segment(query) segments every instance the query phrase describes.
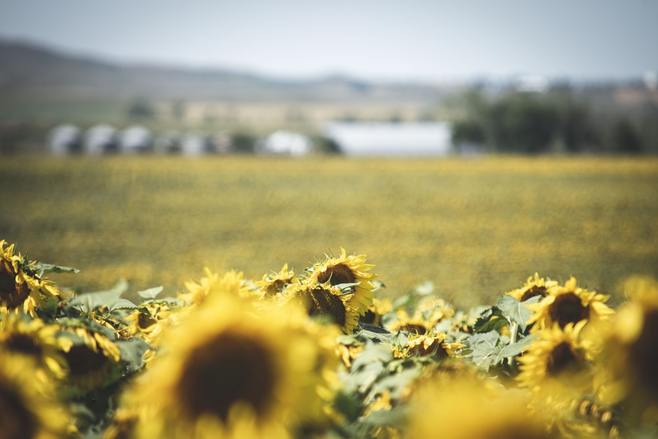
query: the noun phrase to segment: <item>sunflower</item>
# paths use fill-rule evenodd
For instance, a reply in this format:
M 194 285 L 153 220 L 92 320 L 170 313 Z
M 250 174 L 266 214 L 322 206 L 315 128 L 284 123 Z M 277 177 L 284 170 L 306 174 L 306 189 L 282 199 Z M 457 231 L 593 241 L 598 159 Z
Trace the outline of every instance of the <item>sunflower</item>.
M 522 386 L 530 389 L 538 395 L 546 398 L 545 402 L 555 407 L 561 407 L 572 402 L 574 398 L 592 389 L 592 365 L 593 349 L 592 344 L 581 336 L 581 332 L 587 321 L 581 321 L 576 324 L 569 323 L 563 329 L 556 325 L 536 333 L 538 338 L 532 342 L 529 348 L 520 358 L 520 373 L 517 378 Z
M 412 334 L 418 334 L 422 335 L 429 332 L 440 322 L 444 319 L 454 316 L 454 310 L 446 302 L 438 298 L 430 297 L 421 301 L 416 307 L 413 314 L 409 315 L 407 311 L 403 309 L 396 312 L 396 319 L 388 323 L 386 326 L 391 332 L 396 332 L 403 331 Z
M 658 422 L 658 377 L 655 373 L 658 369 L 658 284 L 653 288 L 650 284 L 645 288 L 640 288 L 631 293 L 632 300 L 621 307 L 609 326 L 602 329 L 603 347 L 599 363 L 600 367 L 597 372 L 597 381 L 600 386 L 598 390 L 601 400 L 608 404 L 625 403 L 629 414 L 637 418 L 648 418 L 653 422 Z
M 0 366 L 0 436 L 4 439 L 52 439 L 64 437 L 69 427 L 66 422 L 68 418 L 67 414 L 57 403 L 54 397 L 54 390 L 48 381 L 35 380 L 32 372 L 35 366 L 33 362 L 23 357 L 18 357 L 6 352 L 0 352 L 1 361 Z
M 467 379 L 462 378 L 448 379 L 443 378 L 430 381 L 421 387 L 417 393 L 412 396 L 408 437 L 412 439 L 431 438 L 472 439 L 539 439 L 558 438 L 557 433 L 547 428 L 547 424 L 541 413 L 535 413 L 531 416 L 525 415 L 528 411 L 529 396 L 521 392 L 502 389 L 492 390 L 485 381 L 471 378 Z
M 372 283 L 375 278 L 375 274 L 370 272 L 374 265 L 366 263 L 366 255 L 347 255 L 345 249 L 341 248 L 341 254 L 337 257 L 327 257 L 325 261 L 317 264 L 310 268 L 309 278 L 312 283 L 323 284 L 328 283 L 333 286 L 341 285 L 345 285 L 350 293 L 346 302 L 346 305 L 357 313 L 357 318 L 365 313 L 373 301 L 375 285 Z
M 568 324 L 575 324 L 581 321 L 588 321 L 597 322 L 608 318 L 615 312 L 604 303 L 608 300 L 608 296 L 577 287 L 576 279 L 572 277 L 562 286 L 556 285 L 549 288 L 548 293 L 539 303 L 527 306 L 535 312 L 528 323 L 534 323 L 533 330 L 550 328 L 557 323 L 562 329 Z
M 369 307 L 367 311 L 360 317 L 359 321 L 363 323 L 383 327 L 383 316 L 391 312 L 393 308 L 392 302 L 386 298 L 378 299 L 380 298 L 374 298 L 372 303 Z
M 328 283 L 322 284 L 318 284 L 306 279 L 305 281 L 289 285 L 285 292 L 285 296 L 288 301 L 294 301 L 302 304 L 308 315 L 312 317 L 318 316 L 329 319 L 333 323 L 341 327 L 345 332 L 350 333 L 358 326 L 358 311 L 349 305 L 350 300 L 347 294 L 341 289 Z
M 521 302 L 528 300 L 534 297 L 538 297 L 541 299 L 547 296 L 550 288 L 557 287 L 558 283 L 547 278 L 546 279 L 539 276 L 537 272 L 532 276 L 528 277 L 525 284 L 519 288 L 508 292 L 507 295 L 509 295 Z
M 460 343 L 450 343 L 446 341 L 447 334 L 442 332 L 432 332 L 430 333 L 419 334 L 415 333 L 409 334 L 404 343 L 393 347 L 393 355 L 397 358 L 407 358 L 413 356 L 433 356 L 437 359 L 444 359 L 450 357 L 454 357 L 460 349 L 465 346 Z
M 139 306 L 125 317 L 127 325 L 121 332 L 121 336 L 125 338 L 130 338 L 136 336 L 145 340 L 150 344 L 154 344 L 159 337 L 165 325 L 175 309 L 175 304 L 169 301 L 163 300 L 145 302 Z
M 27 320 L 16 314 L 9 314 L 0 323 L 0 349 L 18 355 L 30 357 L 37 366 L 36 372 L 42 380 L 46 380 L 48 375 L 61 379 L 66 375 L 66 365 L 62 353 L 65 343 L 56 336 L 60 328 L 56 325 L 46 324 L 41 319 Z
M 73 394 L 83 394 L 114 382 L 118 377 L 121 355 L 118 347 L 100 328 L 95 329 L 67 319 L 61 322 L 61 335 L 64 345 L 64 358 L 68 367 L 68 390 Z
M 287 264 L 285 264 L 280 271 L 264 275 L 262 279 L 256 283 L 262 296 L 268 298 L 278 296 L 282 294 L 287 285 L 291 284 L 296 279 L 293 271 L 289 269 Z
M 288 304 L 283 307 L 273 303 L 257 309 L 251 302 L 238 300 L 231 293 L 215 297 L 192 313 L 168 334 L 165 352 L 140 379 L 132 394 L 132 404 L 138 407 L 149 407 L 150 413 L 143 416 L 137 428 L 138 437 L 187 438 L 289 437 L 297 427 L 320 424 L 325 417 L 325 403 L 332 393 L 332 372 L 338 362 L 333 350 L 336 333 L 329 327 L 317 325 L 307 318 L 301 309 Z
M 220 292 L 229 293 L 241 297 L 247 297 L 251 294 L 244 284 L 244 278 L 243 273 L 234 271 L 226 272 L 222 277 L 217 273 L 213 273 L 209 268 L 204 269 L 205 276 L 200 279 L 199 282 L 190 281 L 185 283 L 187 293 L 179 293 L 178 298 L 190 306 L 197 306 L 204 302 L 206 298 Z
M 14 254 L 14 244 L 8 245 L 5 240 L 0 240 L 0 314 L 10 311 L 22 311 L 36 317 L 36 308 L 60 299 L 62 292 L 51 282 L 38 276 L 36 272 L 30 268 L 30 262 L 18 254 Z

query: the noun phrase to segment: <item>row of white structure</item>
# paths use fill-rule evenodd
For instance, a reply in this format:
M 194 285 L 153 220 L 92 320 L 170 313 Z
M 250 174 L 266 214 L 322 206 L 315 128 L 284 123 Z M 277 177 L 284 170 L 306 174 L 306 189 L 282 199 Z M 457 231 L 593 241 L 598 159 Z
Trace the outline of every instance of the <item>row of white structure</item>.
M 147 128 L 142 126 L 132 126 L 119 131 L 108 125 L 95 125 L 84 132 L 74 125 L 61 125 L 52 130 L 49 141 L 49 149 L 52 154 L 61 155 L 80 153 L 91 155 L 99 155 L 111 153 L 134 154 L 151 152 L 174 153 L 191 156 L 207 154 L 231 152 L 233 140 L 229 135 L 172 134 L 156 136 Z M 450 126 L 446 123 L 434 122 L 395 123 L 375 122 L 334 122 L 327 125 L 324 130 L 323 135 L 338 146 L 341 152 L 347 155 L 375 155 L 384 156 L 395 155 L 418 156 L 445 155 L 453 151 Z M 253 151 L 257 153 L 299 156 L 306 155 L 314 150 L 313 141 L 306 135 L 284 130 L 278 130 L 254 142 Z

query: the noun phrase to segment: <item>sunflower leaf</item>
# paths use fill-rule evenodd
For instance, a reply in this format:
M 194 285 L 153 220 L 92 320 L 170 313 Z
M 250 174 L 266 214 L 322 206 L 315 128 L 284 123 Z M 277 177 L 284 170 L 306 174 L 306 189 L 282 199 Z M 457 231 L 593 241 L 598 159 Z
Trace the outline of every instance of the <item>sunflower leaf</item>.
M 468 346 L 469 356 L 476 366 L 487 371 L 495 363 L 498 353 L 502 348 L 499 343 L 500 339 L 500 334 L 496 331 L 490 331 L 488 332 L 479 334 L 475 334 L 470 337 L 467 342 Z
M 508 358 L 515 357 L 520 354 L 527 350 L 536 337 L 534 335 L 530 335 L 526 337 L 515 343 L 509 344 L 501 349 L 498 353 L 494 362 L 496 364 L 501 362 L 504 358 Z
M 32 268 L 39 273 L 39 277 L 41 277 L 46 273 L 79 273 L 80 270 L 72 267 L 58 265 L 39 262 L 37 262 L 30 268 Z
M 128 300 L 121 297 L 128 289 L 128 283 L 122 278 L 115 286 L 108 290 L 81 294 L 73 298 L 68 302 L 68 306 L 76 308 L 83 312 L 88 313 L 99 307 L 104 306 L 111 310 L 118 307 L 135 307 L 136 305 Z
M 505 295 L 498 300 L 496 307 L 500 309 L 503 315 L 508 319 L 510 323 L 514 322 L 518 324 L 521 330 L 525 331 L 529 320 L 532 316 L 532 311 L 526 307 L 526 303 L 530 301 L 521 302 L 509 295 Z
M 138 291 L 137 294 L 144 299 L 148 300 L 152 300 L 156 298 L 163 291 L 164 287 L 162 286 L 159 286 L 151 288 L 144 290 Z

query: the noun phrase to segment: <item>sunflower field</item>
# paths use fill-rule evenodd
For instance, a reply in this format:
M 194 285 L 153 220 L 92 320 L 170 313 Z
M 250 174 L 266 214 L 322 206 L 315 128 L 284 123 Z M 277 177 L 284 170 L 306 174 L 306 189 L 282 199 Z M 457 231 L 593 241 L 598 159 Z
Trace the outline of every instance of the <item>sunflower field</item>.
M 324 257 L 298 273 L 287 265 L 253 280 L 236 271 L 217 273 L 207 268 L 199 279 L 174 292 L 159 286 L 134 292 L 124 280 L 107 291 L 77 292 L 48 278 L 54 273 L 70 275 L 67 284 L 75 285 L 75 268 L 43 263 L 21 255 L 13 244 L 0 240 L 0 437 L 4 439 L 53 438 L 465 438 L 649 438 L 658 435 L 658 283 L 651 277 L 631 276 L 623 283 L 624 301 L 617 307 L 610 306 L 607 294 L 582 287 L 574 277 L 563 283 L 535 274 L 498 298 L 493 305 L 459 309 L 436 294 L 429 282 L 389 300 L 375 268 L 364 256 L 341 251 Z

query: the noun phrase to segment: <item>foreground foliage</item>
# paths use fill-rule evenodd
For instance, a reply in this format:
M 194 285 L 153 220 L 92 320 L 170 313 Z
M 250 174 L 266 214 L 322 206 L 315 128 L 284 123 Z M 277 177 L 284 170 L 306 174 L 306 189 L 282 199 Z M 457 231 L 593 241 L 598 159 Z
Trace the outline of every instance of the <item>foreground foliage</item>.
M 658 383 L 654 375 L 658 364 L 658 281 L 635 276 L 624 283 L 627 301 L 616 310 L 608 305 L 608 296 L 579 285 L 574 277 L 562 283 L 535 274 L 519 287 L 500 296 L 494 305 L 460 310 L 435 295 L 429 282 L 392 301 L 382 297 L 383 285 L 364 255 L 352 255 L 343 250 L 314 264 L 298 274 L 287 266 L 253 281 L 234 271 L 219 274 L 207 269 L 200 280 L 187 282 L 185 290 L 169 295 L 161 286 L 131 293 L 125 281 L 106 291 L 76 294 L 47 280 L 48 272 L 76 272 L 73 268 L 40 263 L 19 255 L 12 246 L 0 240 L 0 426 L 3 438 L 103 437 L 108 438 L 246 438 L 369 437 L 392 438 L 583 438 L 654 437 L 658 432 Z

